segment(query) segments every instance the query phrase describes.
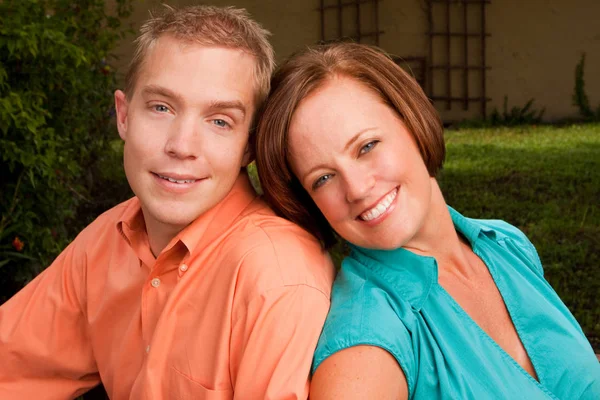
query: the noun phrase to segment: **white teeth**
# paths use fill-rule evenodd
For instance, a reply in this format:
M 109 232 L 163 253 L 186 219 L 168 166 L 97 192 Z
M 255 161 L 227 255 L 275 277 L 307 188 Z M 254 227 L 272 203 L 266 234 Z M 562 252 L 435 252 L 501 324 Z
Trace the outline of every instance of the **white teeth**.
M 192 183 L 196 181 L 195 179 L 187 180 L 179 180 L 158 174 L 157 175 L 161 178 L 167 180 L 171 182 L 180 184 L 187 183 Z
M 395 198 L 397 194 L 397 188 L 383 198 L 381 202 L 371 209 L 367 211 L 360 215 L 360 218 L 365 221 L 369 221 L 374 219 L 378 217 L 384 213 L 389 207 Z

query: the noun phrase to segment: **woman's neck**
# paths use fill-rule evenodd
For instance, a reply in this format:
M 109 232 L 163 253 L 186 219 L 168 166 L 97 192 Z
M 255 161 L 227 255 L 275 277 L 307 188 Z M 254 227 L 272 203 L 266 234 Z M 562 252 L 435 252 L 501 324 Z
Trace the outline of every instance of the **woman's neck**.
M 469 275 L 472 271 L 469 260 L 469 253 L 472 253 L 470 245 L 456 230 L 446 203 L 440 188 L 435 178 L 431 178 L 432 191 L 431 194 L 431 201 L 428 213 L 423 224 L 416 235 L 402 247 L 417 254 L 433 257 L 437 260 L 438 268 L 454 270 L 455 273 L 459 273 L 463 275 Z

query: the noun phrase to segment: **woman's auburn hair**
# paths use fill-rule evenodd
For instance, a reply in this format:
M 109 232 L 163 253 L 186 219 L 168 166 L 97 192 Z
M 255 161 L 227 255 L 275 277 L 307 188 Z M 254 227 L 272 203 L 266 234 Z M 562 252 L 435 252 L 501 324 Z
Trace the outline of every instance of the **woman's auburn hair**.
M 251 144 L 255 151 L 258 174 L 265 198 L 277 214 L 299 225 L 318 238 L 325 248 L 330 248 L 337 240 L 330 225 L 292 171 L 289 163 L 288 132 L 293 115 L 302 100 L 336 76 L 343 76 L 357 80 L 375 92 L 383 102 L 394 110 L 411 133 L 416 143 L 430 175 L 434 177 L 442 166 L 445 155 L 442 124 L 437 112 L 417 82 L 380 49 L 362 44 L 343 42 L 311 47 L 294 54 L 277 69 L 271 80 L 271 92 L 259 115 L 256 134 Z

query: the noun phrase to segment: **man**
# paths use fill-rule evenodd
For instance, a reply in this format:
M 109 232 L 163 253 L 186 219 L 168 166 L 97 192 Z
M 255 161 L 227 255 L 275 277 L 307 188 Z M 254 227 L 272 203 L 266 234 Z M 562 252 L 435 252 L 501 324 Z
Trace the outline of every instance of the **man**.
M 244 168 L 253 157 L 247 145 L 255 114 L 268 93 L 274 53 L 266 38 L 268 34 L 242 10 L 198 6 L 176 10 L 169 8 L 143 25 L 126 81 L 126 89 L 115 93 L 118 130 L 124 144 L 124 164 L 127 178 L 136 196 L 101 215 L 70 244 L 49 268 L 0 308 L 0 399 L 73 399 L 102 381 L 111 399 L 250 399 L 307 398 L 311 358 L 328 308 L 334 268 L 316 240 L 298 227 L 274 215 L 253 191 Z

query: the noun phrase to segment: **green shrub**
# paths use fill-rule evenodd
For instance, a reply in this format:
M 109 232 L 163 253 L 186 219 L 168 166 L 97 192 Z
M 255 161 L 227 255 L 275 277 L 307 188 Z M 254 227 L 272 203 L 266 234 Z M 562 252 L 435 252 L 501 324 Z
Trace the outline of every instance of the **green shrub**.
M 0 303 L 45 267 L 98 211 L 126 193 L 123 184 L 122 162 L 112 147 L 112 141 L 117 137 L 112 119 L 112 93 L 116 87 L 116 76 L 111 64 L 110 52 L 126 31 L 121 26 L 120 20 L 131 13 L 131 0 L 115 0 L 112 13 L 108 13 L 104 0 L 2 0 L 0 4 L 0 131 L 0 268 Z M 118 187 L 106 188 L 114 184 Z
M 508 96 L 504 96 L 502 112 L 495 107 L 487 118 L 480 118 L 468 119 L 451 124 L 453 129 L 484 128 L 506 126 L 513 126 L 534 125 L 541 124 L 543 116 L 545 112 L 545 107 L 540 110 L 535 109 L 533 105 L 535 100 L 533 98 L 528 100 L 523 107 L 514 106 L 509 109 L 508 104 Z
M 543 108 L 539 111 L 533 108 L 534 98 L 530 99 L 523 107 L 514 106 L 508 111 L 508 97 L 504 95 L 503 108 L 502 114 L 496 108 L 492 112 L 489 119 L 491 126 L 510 126 L 523 125 L 536 124 L 540 123 L 545 112 L 545 108 Z
M 595 112 L 590 105 L 588 97 L 585 91 L 584 71 L 586 54 L 584 53 L 581 57 L 580 62 L 577 64 L 575 72 L 575 84 L 572 99 L 573 105 L 578 107 L 580 115 L 584 121 L 600 121 L 600 104 Z

